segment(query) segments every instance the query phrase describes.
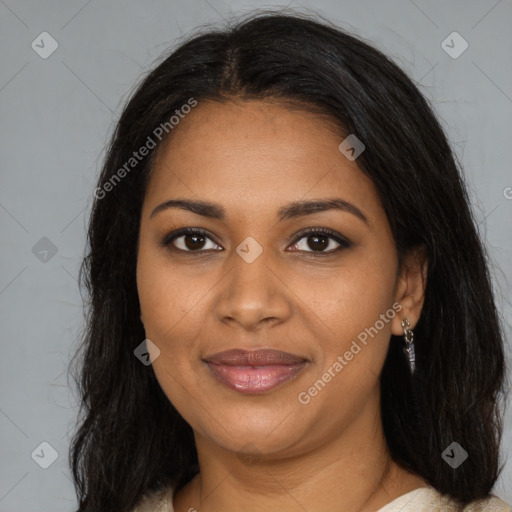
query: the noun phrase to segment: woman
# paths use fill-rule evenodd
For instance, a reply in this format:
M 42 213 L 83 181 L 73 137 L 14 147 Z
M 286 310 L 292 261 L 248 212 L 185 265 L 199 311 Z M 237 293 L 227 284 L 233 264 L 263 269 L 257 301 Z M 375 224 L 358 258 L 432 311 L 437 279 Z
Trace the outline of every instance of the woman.
M 494 301 L 485 252 L 476 229 L 466 189 L 445 136 L 425 99 L 404 73 L 378 50 L 322 20 L 273 12 L 251 15 L 225 31 L 212 29 L 189 38 L 146 77 L 128 102 L 116 127 L 96 192 L 89 230 L 90 251 L 81 270 L 92 302 L 79 362 L 83 413 L 70 453 L 80 511 L 225 511 L 236 510 L 325 511 L 512 510 L 507 504 L 490 494 L 499 474 L 500 398 L 504 383 L 503 331 Z

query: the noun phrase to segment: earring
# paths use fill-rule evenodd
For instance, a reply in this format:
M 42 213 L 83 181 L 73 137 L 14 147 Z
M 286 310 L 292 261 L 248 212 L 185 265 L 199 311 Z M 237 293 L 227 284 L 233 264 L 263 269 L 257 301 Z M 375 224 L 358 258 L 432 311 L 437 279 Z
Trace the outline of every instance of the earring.
M 414 374 L 415 368 L 415 359 L 414 336 L 412 329 L 409 329 L 410 325 L 409 321 L 406 317 L 401 323 L 402 327 L 404 330 L 404 341 L 405 343 L 404 348 L 408 361 L 410 369 L 411 375 Z

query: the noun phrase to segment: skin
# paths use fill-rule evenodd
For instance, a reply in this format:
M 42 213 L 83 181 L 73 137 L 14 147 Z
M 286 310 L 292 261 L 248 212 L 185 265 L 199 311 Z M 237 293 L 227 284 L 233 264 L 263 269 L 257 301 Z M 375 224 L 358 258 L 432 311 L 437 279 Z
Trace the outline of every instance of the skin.
M 374 511 L 403 494 L 428 484 L 398 466 L 390 459 L 381 425 L 379 377 L 392 335 L 403 335 L 401 320 L 407 317 L 413 329 L 419 318 L 424 298 L 427 262 L 420 251 L 409 253 L 401 270 L 388 221 L 372 181 L 337 148 L 344 138 L 335 125 L 319 115 L 301 110 L 293 110 L 275 102 L 253 100 L 224 103 L 201 101 L 175 128 L 156 160 L 142 209 L 137 270 L 137 285 L 146 335 L 161 351 L 152 364 L 162 390 L 194 431 L 201 472 L 176 494 L 173 501 L 176 512 L 194 509 L 203 512 L 224 512 L 245 510 L 250 502 L 252 511 L 299 511 L 318 512 L 328 510 Z M 202 360 L 206 355 L 233 348 L 275 348 L 307 358 L 310 364 L 294 379 L 262 395 L 242 395 L 217 381 Z M 394 316 L 308 404 L 299 403 L 297 396 L 311 387 L 350 347 L 357 335 L 374 324 L 396 302 L 404 308 Z M 368 225 L 351 213 L 333 209 L 283 221 L 277 219 L 277 209 L 293 201 L 342 197 L 366 214 Z M 154 208 L 167 200 L 176 198 L 216 202 L 226 209 L 226 220 L 211 219 L 179 208 L 168 209 L 149 217 Z M 183 235 L 165 247 L 159 244 L 166 234 L 183 226 L 207 229 L 209 237 L 193 251 L 203 250 L 202 256 L 189 253 Z M 333 238 L 326 238 L 326 247 L 319 249 L 308 235 L 297 240 L 298 231 L 307 228 L 329 228 L 352 241 L 351 247 L 327 254 L 339 245 Z M 264 250 L 251 264 L 244 260 L 235 250 L 250 235 Z

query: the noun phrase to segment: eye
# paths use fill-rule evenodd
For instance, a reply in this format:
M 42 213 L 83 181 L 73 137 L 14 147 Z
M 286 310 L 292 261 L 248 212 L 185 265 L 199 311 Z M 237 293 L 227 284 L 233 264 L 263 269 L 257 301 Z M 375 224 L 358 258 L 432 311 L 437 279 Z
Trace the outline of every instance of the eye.
M 315 256 L 320 255 L 325 255 L 334 253 L 351 246 L 351 242 L 341 235 L 329 229 L 323 228 L 310 228 L 306 231 L 301 233 L 293 245 L 297 250 L 301 251 L 310 252 Z M 304 243 L 299 243 L 304 239 L 308 241 Z M 339 245 L 332 247 L 333 243 Z M 324 250 L 329 247 L 330 247 L 330 250 Z M 308 251 L 307 248 L 313 249 Z
M 308 228 L 308 230 L 302 231 L 296 239 L 292 246 L 294 249 L 290 252 L 303 252 L 310 253 L 314 256 L 320 256 L 335 253 L 352 245 L 350 241 L 338 233 L 329 229 L 323 228 Z M 224 250 L 219 245 L 215 243 L 206 231 L 200 228 L 182 228 L 166 235 L 162 240 L 161 244 L 166 247 L 172 244 L 172 249 L 178 251 L 201 254 L 209 250 L 220 251 Z M 300 243 L 304 239 L 308 239 L 307 243 Z M 209 240 L 213 246 L 207 247 Z M 324 249 L 331 247 L 328 251 Z
M 204 250 L 211 250 L 212 247 L 205 247 L 205 240 L 210 240 L 214 246 L 219 247 L 218 245 L 214 243 L 208 235 L 206 231 L 199 228 L 183 228 L 166 235 L 162 241 L 162 245 L 167 246 L 172 243 L 174 249 L 186 252 L 201 252 Z M 214 248 L 214 250 L 220 250 Z

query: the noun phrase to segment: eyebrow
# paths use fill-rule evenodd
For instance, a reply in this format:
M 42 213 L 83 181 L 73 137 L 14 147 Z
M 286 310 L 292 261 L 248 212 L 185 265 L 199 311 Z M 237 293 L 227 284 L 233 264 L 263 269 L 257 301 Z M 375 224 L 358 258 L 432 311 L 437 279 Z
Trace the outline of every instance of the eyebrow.
M 327 199 L 306 201 L 296 201 L 282 207 L 278 210 L 278 217 L 280 221 L 287 220 L 333 209 L 351 213 L 369 225 L 368 219 L 362 211 L 350 202 L 340 198 L 331 198 Z M 226 210 L 220 205 L 206 201 L 181 199 L 175 199 L 166 201 L 155 208 L 150 215 L 151 218 L 158 213 L 171 208 L 179 208 L 209 218 L 223 221 L 226 217 Z

